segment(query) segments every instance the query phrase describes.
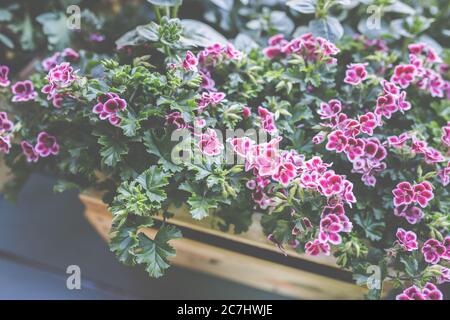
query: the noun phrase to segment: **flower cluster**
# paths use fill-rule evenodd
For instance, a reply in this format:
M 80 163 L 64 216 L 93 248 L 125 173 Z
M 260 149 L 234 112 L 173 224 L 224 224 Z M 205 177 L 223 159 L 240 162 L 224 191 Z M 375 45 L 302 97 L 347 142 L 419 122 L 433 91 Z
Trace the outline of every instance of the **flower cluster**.
M 120 98 L 116 93 L 109 92 L 100 95 L 97 99 L 97 104 L 93 108 L 93 112 L 99 115 L 100 120 L 108 120 L 112 125 L 117 126 L 120 124 L 120 119 L 118 113 L 126 108 L 127 104 L 125 100 Z
M 410 223 L 414 224 L 420 221 L 423 217 L 423 213 L 421 209 L 413 205 L 418 204 L 423 208 L 427 206 L 429 201 L 431 201 L 434 197 L 433 191 L 433 187 L 430 182 L 425 181 L 420 183 L 413 186 L 408 182 L 400 182 L 392 192 L 394 196 L 394 204 L 395 208 L 394 212 L 396 216 L 403 217 Z
M 406 99 L 406 91 L 402 91 L 394 82 L 390 82 L 383 79 L 381 81 L 381 85 L 383 89 L 383 93 L 377 99 L 376 107 L 374 113 L 380 117 L 380 123 L 382 117 L 389 119 L 391 118 L 393 113 L 399 111 L 403 113 L 406 111 L 411 109 L 411 105 Z
M 396 300 L 442 300 L 443 296 L 441 292 L 433 283 L 427 282 L 423 288 L 421 289 L 416 286 L 412 286 L 406 289 L 400 294 L 396 296 Z
M 60 148 L 60 146 L 55 136 L 51 135 L 44 131 L 38 134 L 37 139 L 35 146 L 25 140 L 21 142 L 22 151 L 26 158 L 28 162 L 37 162 L 40 156 L 44 158 L 52 155 L 58 155 Z
M 61 52 L 56 52 L 51 56 L 43 60 L 41 64 L 42 64 L 42 68 L 47 72 L 58 65 L 59 64 L 65 61 L 68 62 L 72 62 L 78 60 L 80 57 L 79 53 L 74 50 L 75 49 L 70 48 L 66 48 Z
M 334 64 L 337 60 L 333 56 L 337 55 L 340 51 L 334 44 L 321 37 L 315 37 L 310 33 L 308 33 L 289 41 L 281 34 L 276 35 L 271 37 L 268 41 L 269 47 L 264 48 L 263 52 L 270 60 L 279 57 L 285 57 L 293 54 L 300 55 L 308 62 L 325 61 L 329 64 Z
M 12 99 L 13 102 L 24 102 L 28 101 L 33 100 L 37 97 L 37 93 L 34 89 L 33 84 L 30 80 L 27 80 L 23 81 L 19 81 L 14 84 L 11 88 L 12 92 L 14 95 Z
M 11 146 L 11 133 L 13 129 L 14 125 L 8 118 L 8 116 L 6 112 L 0 112 L 0 152 L 5 154 L 9 153 Z
M 435 239 L 428 239 L 423 245 L 422 250 L 421 250 L 424 256 L 425 261 L 432 264 L 437 264 L 441 259 L 450 260 L 450 236 L 448 236 L 441 242 Z
M 49 83 L 43 87 L 41 91 L 47 95 L 47 100 L 52 100 L 53 106 L 60 109 L 63 99 L 64 93 L 60 91 L 68 88 L 77 78 L 76 70 L 75 72 L 68 62 L 64 62 L 50 69 L 46 78 Z
M 348 65 L 345 78 L 344 77 L 344 82 L 353 85 L 357 85 L 361 83 L 366 79 L 368 74 L 366 70 L 368 63 L 356 63 Z
M 8 87 L 10 84 L 10 82 L 8 78 L 9 70 L 8 66 L 4 65 L 0 65 L 0 87 Z

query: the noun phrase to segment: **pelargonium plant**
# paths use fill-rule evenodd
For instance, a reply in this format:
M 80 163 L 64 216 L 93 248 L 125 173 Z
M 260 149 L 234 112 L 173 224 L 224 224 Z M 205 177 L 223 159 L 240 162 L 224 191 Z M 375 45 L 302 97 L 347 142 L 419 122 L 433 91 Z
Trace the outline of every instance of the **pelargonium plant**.
M 0 113 L 0 150 L 16 177 L 7 187 L 7 192 L 16 189 L 32 172 L 43 171 L 58 177 L 57 191 L 72 187 L 83 189 L 95 187 L 106 191 L 105 198 L 113 215 L 111 249 L 122 263 L 144 266 L 151 276 L 160 277 L 169 266 L 168 259 L 174 252 L 167 242 L 182 235 L 173 225 L 162 224 L 154 240 L 137 231 L 142 227 L 155 225 L 154 216 L 171 217 L 169 205 L 187 203 L 193 220 L 201 220 L 208 216 L 218 217 L 223 230 L 247 231 L 254 211 L 263 212 L 261 223 L 267 237 L 283 252 L 287 247 L 311 255 L 334 255 L 342 268 L 352 271 L 358 284 L 367 280 L 370 265 L 380 267 L 382 280 L 399 288 L 398 300 L 443 299 L 439 286 L 450 281 L 450 191 L 450 107 L 449 56 L 438 52 L 431 43 L 406 41 L 400 49 L 395 41 L 356 35 L 335 41 L 308 31 L 296 35 L 270 34 L 264 44 L 241 47 L 238 41 L 227 41 L 201 22 L 175 19 L 178 5 L 162 10 L 156 5 L 156 20 L 127 33 L 117 41 L 117 52 L 108 56 L 68 48 L 44 60 L 39 72 L 24 80 L 11 79 L 7 65 L 0 66 L 1 103 L 5 110 Z M 382 287 L 369 290 L 368 298 L 380 298 Z M 204 33 L 191 31 L 201 27 Z

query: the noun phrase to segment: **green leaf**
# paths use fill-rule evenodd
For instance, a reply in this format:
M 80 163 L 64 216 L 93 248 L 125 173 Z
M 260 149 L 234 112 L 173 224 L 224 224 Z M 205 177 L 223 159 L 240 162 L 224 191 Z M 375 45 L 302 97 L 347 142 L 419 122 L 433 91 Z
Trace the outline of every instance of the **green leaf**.
M 314 36 L 319 36 L 324 38 L 334 43 L 343 36 L 344 32 L 343 28 L 339 21 L 335 17 L 329 17 L 317 19 L 310 21 L 309 27 Z
M 119 261 L 127 265 L 131 265 L 135 263 L 135 256 L 133 251 L 137 247 L 138 243 L 136 236 L 136 228 L 132 227 L 123 227 L 116 230 L 111 233 L 110 250 L 115 253 Z
M 43 33 L 47 36 L 49 47 L 52 49 L 60 50 L 70 45 L 70 31 L 67 25 L 66 20 L 66 16 L 61 12 L 48 12 L 40 15 L 36 17 L 36 20 L 42 25 L 43 29 Z
M 167 196 L 163 188 L 165 186 L 169 184 L 168 177 L 169 179 L 170 175 L 162 170 L 157 166 L 152 166 L 136 178 L 136 182 L 143 187 L 146 195 L 151 202 L 155 202 L 159 203 L 166 199 Z
M 100 151 L 102 158 L 103 163 L 109 166 L 114 166 L 122 160 L 122 156 L 128 153 L 129 149 L 125 141 L 119 141 L 115 139 L 114 140 L 110 137 L 103 135 L 99 137 L 98 142 L 102 147 Z
M 316 0 L 290 0 L 286 2 L 286 5 L 292 9 L 301 13 L 307 14 L 311 14 L 315 13 L 316 7 Z
M 205 197 L 200 196 L 196 194 L 192 194 L 187 201 L 191 208 L 190 212 L 193 218 L 199 220 L 200 220 L 206 217 L 209 213 L 209 209 L 216 208 L 218 207 L 217 201 L 213 199 L 208 199 Z
M 175 256 L 176 252 L 170 245 L 168 242 L 174 239 L 181 238 L 182 236 L 181 232 L 174 226 L 164 224 L 159 230 L 153 240 L 147 237 L 145 234 L 141 233 L 138 235 L 139 247 L 136 251 L 136 262 L 140 264 L 144 264 L 146 270 L 150 276 L 157 278 L 163 275 L 165 270 L 170 266 L 169 263 L 168 258 Z
M 1 33 L 0 34 L 0 43 L 4 44 L 7 48 L 12 49 L 14 48 L 14 44 L 12 40 L 8 37 L 5 35 Z
M 184 19 L 180 21 L 183 29 L 181 41 L 184 46 L 190 47 L 192 46 L 197 47 L 206 47 L 215 43 L 219 43 L 223 45 L 227 44 L 227 39 L 222 35 L 211 27 L 204 23 L 199 21 L 188 19 Z
M 383 230 L 385 226 L 385 222 L 375 222 L 371 216 L 367 214 L 364 218 L 360 217 L 362 216 L 358 214 L 354 216 L 354 221 L 364 230 L 366 237 L 374 241 L 378 241 L 381 240 L 383 234 Z
M 169 132 L 165 132 L 159 139 L 152 131 L 147 131 L 144 135 L 143 142 L 146 148 L 147 152 L 154 155 L 158 157 L 158 163 L 166 170 L 173 172 L 178 172 L 183 168 L 179 166 L 172 162 L 171 157 L 172 148 L 176 145 L 177 142 L 171 141 L 171 135 Z

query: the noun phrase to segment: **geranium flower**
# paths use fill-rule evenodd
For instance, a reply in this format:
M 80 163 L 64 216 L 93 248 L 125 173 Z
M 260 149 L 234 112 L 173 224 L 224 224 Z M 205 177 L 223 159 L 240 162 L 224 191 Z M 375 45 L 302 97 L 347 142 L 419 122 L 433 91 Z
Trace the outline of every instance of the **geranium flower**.
M 305 251 L 308 255 L 315 256 L 316 256 L 322 253 L 325 255 L 330 255 L 331 249 L 329 244 L 327 243 L 323 243 L 317 239 L 312 240 L 314 241 L 310 241 L 305 244 Z
M 57 65 L 59 60 L 61 56 L 61 53 L 59 52 L 55 52 L 53 55 L 43 60 L 41 64 L 44 70 L 47 72 L 51 69 L 55 67 Z
M 6 112 L 0 112 L 0 133 L 5 132 L 11 131 L 13 128 L 13 122 L 8 119 L 8 116 Z
M 426 45 L 423 43 L 413 43 L 408 45 L 408 49 L 410 53 L 417 55 L 421 54 L 424 49 Z
M 429 182 L 425 181 L 415 185 L 413 189 L 414 194 L 413 195 L 413 200 L 419 204 L 422 208 L 426 207 L 429 201 L 430 201 L 434 198 L 433 189 L 432 185 Z
M 9 71 L 10 71 L 8 66 L 4 65 L 0 65 L 0 87 L 6 87 L 10 85 L 10 82 L 8 78 Z
M 262 128 L 268 133 L 272 135 L 276 133 L 277 131 L 276 124 L 275 126 L 274 114 L 266 109 L 260 106 L 259 108 L 258 106 L 258 113 L 261 119 Z
M 450 160 L 447 164 L 447 166 L 437 171 L 437 176 L 438 176 L 440 180 L 442 185 L 445 187 L 450 183 Z
M 385 94 L 387 95 L 379 96 L 377 99 L 377 103 L 375 111 L 375 115 L 376 114 L 380 116 L 383 116 L 388 119 L 390 119 L 393 113 L 397 112 L 398 111 L 398 107 L 396 103 L 395 98 L 392 94 Z
M 70 60 L 75 61 L 73 60 L 78 60 L 80 56 L 78 52 L 71 48 L 65 48 L 62 52 L 62 56 L 67 59 Z
M 249 152 L 255 144 L 255 142 L 251 139 L 247 137 L 242 137 L 240 138 L 233 138 L 229 140 L 234 152 L 240 156 L 245 158 Z
M 346 75 L 344 81 L 346 83 L 353 85 L 357 85 L 361 83 L 367 78 L 367 73 L 366 69 L 365 69 L 368 64 L 369 63 L 355 63 L 347 66 Z
M 424 215 L 422 210 L 420 208 L 410 205 L 403 205 L 399 206 L 394 209 L 394 213 L 396 216 L 405 218 L 410 224 L 415 224 L 419 222 L 420 222 Z
M 34 146 L 30 144 L 30 143 L 26 141 L 22 141 L 21 144 L 22 151 L 25 156 L 26 156 L 27 162 L 37 162 L 39 158 L 39 155 L 35 150 Z
M 429 239 L 423 244 L 421 252 L 423 253 L 425 261 L 432 264 L 437 264 L 445 253 L 446 252 L 446 248 L 439 241 L 435 239 Z
M 445 161 L 445 159 L 441 153 L 437 150 L 431 147 L 428 147 L 424 149 L 424 158 L 426 163 L 429 164 L 433 164 Z
M 57 141 L 56 137 L 55 137 L 51 135 L 46 132 L 40 132 L 37 138 L 37 143 L 34 149 L 39 156 L 43 157 L 47 157 L 50 155 L 57 155 L 59 152 L 60 147 Z
M 377 117 L 373 112 L 369 112 L 365 114 L 360 116 L 359 117 L 360 130 L 365 133 L 371 136 L 373 135 L 374 128 L 375 129 L 378 125 Z
M 190 51 L 187 51 L 185 58 L 182 63 L 183 68 L 187 71 L 197 71 L 198 60 L 196 56 Z
M 443 241 L 443 245 L 446 249 L 445 253 L 442 256 L 443 259 L 450 260 L 450 236 L 446 236 Z
M 34 89 L 32 82 L 30 80 L 26 80 L 24 81 L 19 81 L 12 86 L 11 88 L 12 92 L 14 95 L 12 99 L 13 102 L 23 102 L 33 100 L 37 97 L 37 93 Z
M 216 156 L 220 154 L 224 148 L 223 144 L 218 140 L 216 131 L 212 129 L 208 128 L 206 133 L 202 134 L 200 137 L 198 145 L 203 154 L 207 155 L 208 156 Z
M 10 140 L 10 136 L 4 136 L 0 135 L 0 152 L 3 153 L 8 154 L 10 150 L 11 146 Z
M 404 250 L 409 251 L 413 251 L 418 249 L 417 237 L 415 233 L 411 231 L 407 231 L 401 228 L 398 228 L 396 235 L 397 239 L 396 243 L 400 245 Z
M 237 60 L 241 59 L 243 54 L 239 50 L 235 49 L 233 45 L 231 43 L 227 43 L 226 48 L 225 46 L 224 51 L 226 55 L 229 59 Z
M 382 79 L 380 82 L 381 85 L 385 94 L 391 94 L 395 96 L 397 96 L 400 92 L 400 90 L 396 84 L 392 82 Z
M 406 205 L 412 203 L 415 195 L 412 185 L 408 182 L 400 182 L 392 192 L 394 196 L 394 206 Z
M 398 97 L 397 103 L 399 109 L 403 114 L 405 110 L 406 111 L 411 109 L 411 105 L 410 102 L 406 101 L 406 91 L 402 91 Z
M 356 138 L 348 138 L 348 143 L 345 149 L 345 152 L 349 160 L 352 162 L 362 155 L 364 154 L 364 150 L 365 144 L 364 140 Z
M 251 110 L 248 106 L 244 106 L 242 112 L 243 118 L 249 118 L 251 115 Z
M 407 64 L 405 65 L 399 65 L 395 67 L 393 77 L 392 75 L 391 81 L 396 84 L 400 85 L 403 88 L 407 88 L 412 81 L 414 81 L 415 75 L 416 77 L 417 70 L 415 66 L 411 64 Z
M 341 103 L 339 100 L 333 99 L 326 103 L 325 102 L 320 104 L 320 109 L 317 111 L 320 116 L 321 119 L 329 119 L 334 117 L 339 113 L 341 112 L 342 108 Z
M 326 149 L 330 151 L 334 150 L 339 153 L 343 151 L 346 147 L 348 142 L 347 138 L 342 131 L 338 130 L 337 130 L 332 132 L 332 133 L 328 135 L 328 142 L 326 146 Z
M 315 144 L 319 144 L 323 142 L 326 136 L 326 133 L 324 132 L 319 132 L 319 133 L 315 135 L 312 139 L 312 142 Z
M 400 294 L 396 296 L 396 300 L 442 300 L 443 296 L 441 292 L 437 289 L 437 287 L 433 284 L 428 281 L 422 290 L 416 286 L 412 286 L 406 289 Z
M 278 171 L 274 174 L 272 176 L 273 180 L 280 182 L 284 187 L 288 186 L 291 181 L 296 177 L 296 169 L 294 165 L 292 163 L 288 162 L 282 162 L 278 167 Z
M 332 214 L 326 216 L 321 219 L 320 224 L 319 241 L 323 243 L 329 242 L 332 244 L 337 245 L 341 243 L 342 239 L 338 232 L 343 231 L 343 227 L 340 222 L 339 216 Z
M 446 126 L 442 127 L 442 135 L 441 140 L 443 144 L 450 148 L 450 122 L 448 122 Z
M 344 183 L 343 185 L 344 180 L 340 175 L 336 175 L 332 170 L 328 171 L 318 180 L 319 192 L 328 197 L 332 196 L 333 195 L 341 193 L 344 189 Z
M 404 145 L 406 141 L 410 139 L 410 137 L 408 133 L 403 133 L 398 136 L 391 136 L 387 138 L 388 142 L 392 147 L 396 148 L 400 148 Z
M 118 115 L 118 112 L 125 110 L 127 106 L 126 100 L 120 98 L 116 93 L 108 92 L 109 93 L 104 93 L 100 95 L 97 99 L 97 104 L 94 106 L 92 111 L 96 114 L 98 114 L 101 120 L 107 120 L 113 125 L 118 126 L 120 123 L 120 119 Z M 173 114 L 171 118 L 170 114 L 166 120 L 167 122 L 175 119 Z

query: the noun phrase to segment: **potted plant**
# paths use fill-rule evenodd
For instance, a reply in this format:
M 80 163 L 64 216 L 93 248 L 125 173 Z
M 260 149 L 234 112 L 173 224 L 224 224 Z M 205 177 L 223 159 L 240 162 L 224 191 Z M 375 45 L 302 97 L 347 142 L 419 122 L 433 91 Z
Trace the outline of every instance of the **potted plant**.
M 136 27 L 117 40 L 117 52 L 105 58 L 88 51 L 65 50 L 48 69 L 13 84 L 3 75 L 2 104 L 8 108 L 1 116 L 1 149 L 16 178 L 10 188 L 23 181 L 29 173 L 39 170 L 55 175 L 59 180 L 56 190 L 71 188 L 102 190 L 112 216 L 110 246 L 122 263 L 143 265 L 151 276 L 158 277 L 164 273 L 176 251 L 169 244 L 182 236 L 179 228 L 187 212 L 192 221 L 208 220 L 207 228 L 243 233 L 251 228 L 255 211 L 260 213 L 257 223 L 267 239 L 282 252 L 296 252 L 310 256 L 335 255 L 337 265 L 352 272 L 358 284 L 369 284 L 368 298 L 380 298 L 385 282 L 399 289 L 398 299 L 442 299 L 442 294 L 436 285 L 448 283 L 450 250 L 449 217 L 450 144 L 448 58 L 434 43 L 370 39 L 363 35 L 342 37 L 339 21 L 326 14 L 333 9 L 331 2 L 319 1 L 305 8 L 304 1 L 290 1 L 288 6 L 305 14 L 314 13 L 307 32 L 300 28 L 292 35 L 270 33 L 266 43 L 258 44 L 246 35 L 239 35 L 233 43 L 202 21 L 176 18 L 180 3 L 176 1 L 149 1 L 155 4 L 155 21 Z M 84 195 L 89 212 L 106 210 L 91 197 Z M 196 241 L 190 248 L 203 245 Z

